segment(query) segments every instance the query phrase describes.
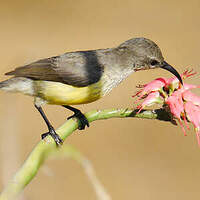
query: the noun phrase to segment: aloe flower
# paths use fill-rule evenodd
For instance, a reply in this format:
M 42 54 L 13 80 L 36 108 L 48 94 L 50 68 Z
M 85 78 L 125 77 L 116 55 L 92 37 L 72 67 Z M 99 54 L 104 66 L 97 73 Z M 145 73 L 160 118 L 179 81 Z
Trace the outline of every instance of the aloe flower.
M 149 83 L 138 87 L 141 88 L 133 97 L 138 97 L 137 102 L 143 99 L 143 102 L 136 107 L 139 109 L 138 113 L 147 106 L 150 106 L 156 104 L 162 104 L 164 108 L 171 113 L 172 119 L 177 119 L 185 135 L 186 133 L 184 126 L 185 125 L 187 129 L 189 129 L 188 122 L 192 123 L 195 129 L 198 143 L 200 147 L 200 97 L 190 91 L 191 89 L 200 88 L 200 85 L 196 85 L 184 83 L 182 87 L 179 81 L 175 76 L 171 78 L 158 78 L 154 80 Z M 182 79 L 185 79 L 196 74 L 193 70 L 187 70 L 181 75 Z

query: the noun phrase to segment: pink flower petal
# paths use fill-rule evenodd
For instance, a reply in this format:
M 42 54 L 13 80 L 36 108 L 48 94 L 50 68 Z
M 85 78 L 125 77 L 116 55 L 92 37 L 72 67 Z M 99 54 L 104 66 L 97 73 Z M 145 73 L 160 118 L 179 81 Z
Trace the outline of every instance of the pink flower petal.
M 196 130 L 196 136 L 199 147 L 200 145 L 200 130 Z
M 184 134 L 184 136 L 187 136 L 184 126 L 181 120 L 182 119 L 178 119 L 178 121 Z
M 200 126 L 200 107 L 196 105 L 195 105 L 191 102 L 189 101 L 184 104 L 185 111 L 187 118 L 195 127 L 196 128 L 198 128 L 199 130 Z
M 138 96 L 140 100 L 144 95 L 148 94 L 153 91 L 158 91 L 163 87 L 164 87 L 166 83 L 166 79 L 164 78 L 158 78 L 156 79 L 145 85 L 144 84 L 144 88 L 136 93 L 133 97 Z
M 193 93 L 189 90 L 185 90 L 187 91 L 183 92 L 183 98 L 185 101 L 189 101 L 196 105 L 200 106 L 200 97 Z
M 146 106 L 150 106 L 156 103 L 160 103 L 164 101 L 163 100 L 160 96 L 160 93 L 158 91 L 154 92 L 154 91 L 150 93 L 149 94 L 141 104 L 137 107 L 139 110 L 137 113 L 138 113 Z
M 185 110 L 188 120 L 194 125 L 196 132 L 196 134 L 199 147 L 200 145 L 200 107 L 196 105 L 195 105 L 191 102 L 189 101 L 185 103 L 184 108 L 185 106 Z
M 178 90 L 174 92 L 171 96 L 167 98 L 166 103 L 169 107 L 170 108 L 170 112 L 172 113 L 175 118 L 180 119 L 181 117 L 181 113 L 184 113 L 184 101 L 183 103 L 181 92 Z
M 188 124 L 187 118 L 186 117 L 184 113 L 183 118 L 184 122 L 187 129 L 190 130 L 190 128 Z
M 183 91 L 191 89 L 200 88 L 200 85 L 196 85 L 184 83 L 182 88 L 181 88 Z

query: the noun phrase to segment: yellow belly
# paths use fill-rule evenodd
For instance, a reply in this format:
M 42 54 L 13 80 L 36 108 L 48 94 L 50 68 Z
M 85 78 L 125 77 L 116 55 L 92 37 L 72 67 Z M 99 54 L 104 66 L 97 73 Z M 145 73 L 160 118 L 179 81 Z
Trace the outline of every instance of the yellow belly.
M 86 87 L 76 87 L 61 83 L 57 82 L 47 81 L 35 81 L 35 91 L 37 95 L 46 101 L 50 104 L 65 105 L 69 105 L 84 104 L 92 102 L 97 100 L 102 97 L 101 92 L 101 82 L 96 83 Z

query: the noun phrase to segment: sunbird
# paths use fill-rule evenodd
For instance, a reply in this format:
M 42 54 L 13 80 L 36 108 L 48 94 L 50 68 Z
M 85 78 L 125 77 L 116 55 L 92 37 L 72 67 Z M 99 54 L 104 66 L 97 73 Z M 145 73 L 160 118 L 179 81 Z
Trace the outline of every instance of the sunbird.
M 4 81 L 0 82 L 0 89 L 11 92 L 18 92 L 35 97 L 34 98 L 34 104 L 44 120 L 48 128 L 48 132 L 41 135 L 43 140 L 48 134 L 52 137 L 57 145 L 62 145 L 62 140 L 56 132 L 43 111 L 42 106 L 46 104 L 62 105 L 64 107 L 74 112 L 74 114 L 68 118 L 76 117 L 79 121 L 79 129 L 81 130 L 88 126 L 89 128 L 89 122 L 82 112 L 78 109 L 72 107 L 72 105 L 85 104 L 95 101 L 106 95 L 132 73 L 141 70 L 160 68 L 168 70 L 178 78 L 181 84 L 183 83 L 181 77 L 177 71 L 164 60 L 160 49 L 153 41 L 141 37 L 128 40 L 114 48 L 101 49 L 84 51 L 68 52 L 60 55 L 39 60 L 24 66 L 18 67 L 12 71 L 6 73 L 5 75 L 14 76 Z

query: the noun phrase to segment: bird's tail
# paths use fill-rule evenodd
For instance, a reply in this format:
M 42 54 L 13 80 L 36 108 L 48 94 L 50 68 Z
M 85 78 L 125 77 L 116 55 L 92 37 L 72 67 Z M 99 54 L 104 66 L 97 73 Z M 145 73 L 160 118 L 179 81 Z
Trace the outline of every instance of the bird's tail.
M 33 80 L 29 79 L 30 78 L 15 77 L 13 78 L 11 78 L 7 80 L 0 82 L 0 90 L 2 90 L 10 92 L 20 92 L 24 94 L 33 96 L 34 95 L 34 91 Z

